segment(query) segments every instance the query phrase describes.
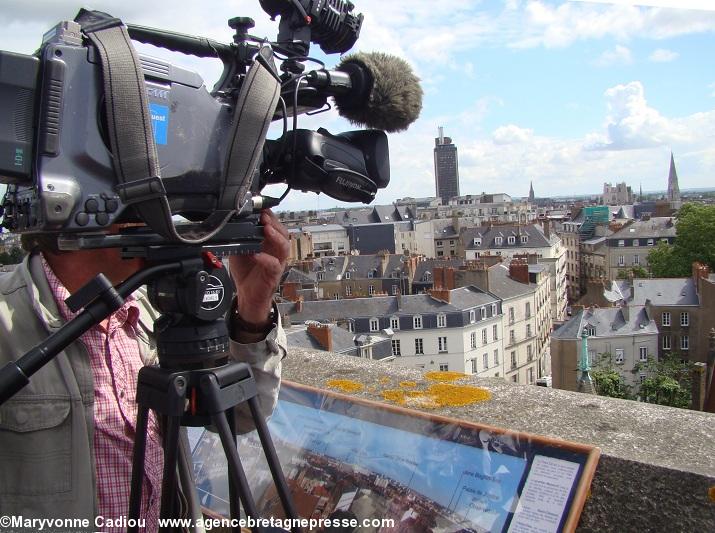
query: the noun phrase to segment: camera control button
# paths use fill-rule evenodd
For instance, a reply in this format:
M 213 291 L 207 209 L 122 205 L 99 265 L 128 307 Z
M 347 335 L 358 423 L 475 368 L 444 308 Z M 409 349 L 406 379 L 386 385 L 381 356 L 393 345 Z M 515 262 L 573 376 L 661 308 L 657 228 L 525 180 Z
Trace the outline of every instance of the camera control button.
M 98 200 L 94 198 L 89 198 L 85 203 L 85 208 L 88 213 L 97 213 L 99 210 L 99 204 Z
M 106 213 L 97 213 L 95 217 L 95 220 L 97 224 L 103 226 L 108 224 L 109 220 L 109 215 Z
M 75 222 L 80 226 L 86 226 L 89 222 L 89 215 L 85 212 L 81 212 L 77 214 L 75 218 Z
M 115 199 L 106 199 L 105 202 L 105 208 L 107 212 L 111 213 L 115 212 L 118 208 L 118 201 Z

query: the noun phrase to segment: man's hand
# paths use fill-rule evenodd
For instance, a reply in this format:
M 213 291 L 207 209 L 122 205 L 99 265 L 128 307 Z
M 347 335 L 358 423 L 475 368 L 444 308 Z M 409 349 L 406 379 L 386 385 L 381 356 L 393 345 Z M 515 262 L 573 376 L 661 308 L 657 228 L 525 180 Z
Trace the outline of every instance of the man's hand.
M 237 256 L 231 256 L 229 260 L 230 272 L 236 287 L 239 314 L 244 321 L 257 327 L 268 325 L 273 295 L 278 286 L 290 252 L 290 245 L 288 239 L 288 232 L 271 211 L 267 209 L 262 211 L 260 221 L 264 228 L 264 239 L 261 252 L 255 255 Z

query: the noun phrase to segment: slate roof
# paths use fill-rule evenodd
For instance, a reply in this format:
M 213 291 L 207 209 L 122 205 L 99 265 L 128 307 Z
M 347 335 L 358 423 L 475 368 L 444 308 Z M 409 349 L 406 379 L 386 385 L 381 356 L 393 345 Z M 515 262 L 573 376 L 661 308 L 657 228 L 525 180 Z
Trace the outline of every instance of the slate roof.
M 286 334 L 288 346 L 302 348 L 320 350 L 325 350 L 308 332 L 306 325 L 292 325 L 286 329 Z M 335 325 L 330 325 L 332 337 L 332 351 L 336 353 L 343 353 L 355 350 L 354 334 L 346 330 Z
M 552 338 L 567 340 L 579 340 L 584 327 L 590 326 L 595 328 L 596 337 L 632 336 L 636 334 L 657 334 L 658 330 L 654 321 L 650 319 L 645 307 L 632 305 L 625 314 L 621 308 L 606 308 L 582 309 L 561 327 L 552 332 Z
M 646 300 L 650 300 L 653 305 L 660 306 L 672 306 L 676 305 L 691 306 L 695 306 L 699 305 L 699 299 L 696 290 L 695 284 L 692 278 L 658 278 L 654 279 L 637 279 L 633 280 L 633 296 L 631 302 L 636 305 L 644 305 Z
M 632 288 L 630 282 L 625 280 L 616 280 L 611 282 L 610 288 L 604 290 L 604 296 L 608 301 L 613 303 L 618 302 L 626 302 L 632 297 Z
M 626 226 L 609 236 L 609 239 L 639 238 L 666 237 L 676 237 L 675 220 L 671 217 L 653 217 L 648 220 L 637 220 Z
M 303 322 L 307 320 L 313 320 L 331 322 L 348 318 L 395 315 L 411 315 L 444 312 L 458 312 L 498 302 L 498 298 L 494 295 L 471 286 L 452 290 L 450 296 L 450 304 L 436 299 L 427 294 L 407 295 L 401 296 L 401 304 L 398 309 L 398 297 L 391 296 L 334 300 L 307 301 L 302 303 L 302 312 L 298 313 L 296 303 L 278 303 L 279 310 L 282 315 L 288 314 L 293 322 Z
M 541 226 L 532 224 L 523 226 L 516 225 L 481 226 L 474 228 L 466 228 L 461 236 L 465 249 L 478 250 L 486 250 L 496 248 L 536 248 L 551 247 L 551 242 L 544 234 Z M 508 236 L 515 236 L 515 244 L 508 244 Z M 475 238 L 481 238 L 481 244 L 475 246 L 474 241 Z M 526 235 L 528 238 L 526 243 L 521 242 L 521 235 Z M 502 238 L 502 244 L 496 244 L 495 240 L 498 236 Z
M 533 283 L 526 284 L 512 279 L 509 275 L 509 267 L 501 263 L 490 267 L 488 271 L 490 292 L 502 299 L 509 299 L 533 293 L 536 289 L 537 285 Z
M 429 259 L 419 262 L 416 266 L 414 277 L 414 283 L 424 282 L 424 276 L 427 271 L 433 274 L 436 267 L 451 267 L 457 269 L 465 264 L 465 260 L 457 258 L 453 259 Z M 431 283 L 433 277 L 427 282 Z

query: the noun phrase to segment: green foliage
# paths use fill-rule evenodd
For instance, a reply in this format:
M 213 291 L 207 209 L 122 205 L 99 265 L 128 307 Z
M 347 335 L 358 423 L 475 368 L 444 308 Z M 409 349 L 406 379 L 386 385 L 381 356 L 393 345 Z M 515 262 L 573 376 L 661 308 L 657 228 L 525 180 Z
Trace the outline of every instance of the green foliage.
M 646 363 L 639 365 L 638 371 L 646 371 L 647 377 L 640 386 L 639 395 L 642 400 L 648 403 L 684 408 L 689 408 L 691 404 L 691 372 L 693 366 L 691 362 L 682 362 L 676 353 L 662 360 L 656 361 L 651 359 Z
M 617 277 L 619 279 L 631 279 L 633 278 L 642 279 L 650 277 L 647 269 L 641 266 L 634 266 L 627 269 L 619 269 Z
M 711 269 L 715 269 L 715 239 L 711 238 L 715 233 L 715 206 L 687 203 L 679 210 L 676 226 L 676 242 L 671 246 L 661 243 L 648 254 L 648 261 L 653 277 L 687 277 L 691 275 L 692 263 L 696 261 L 709 265 Z
M 24 256 L 24 251 L 18 247 L 14 247 L 8 252 L 4 252 L 0 253 L 0 265 L 8 265 L 17 264 L 21 262 Z
M 599 358 L 590 373 L 594 384 L 595 389 L 598 395 L 623 399 L 635 399 L 630 386 L 626 384 L 620 373 L 615 369 L 612 358 L 610 353 L 599 354 Z

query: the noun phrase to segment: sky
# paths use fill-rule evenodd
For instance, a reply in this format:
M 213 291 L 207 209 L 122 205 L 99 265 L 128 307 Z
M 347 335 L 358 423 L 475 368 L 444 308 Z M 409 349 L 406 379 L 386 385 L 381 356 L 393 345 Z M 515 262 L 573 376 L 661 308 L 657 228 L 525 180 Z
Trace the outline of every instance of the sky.
M 419 78 L 425 93 L 421 115 L 407 131 L 389 135 L 391 174 L 390 186 L 378 193 L 376 203 L 387 204 L 398 198 L 435 196 L 433 147 L 440 125 L 458 147 L 460 194 L 506 193 L 514 197 L 527 197 L 532 180 L 536 197 L 600 194 L 604 183 L 627 182 L 636 192 L 666 190 L 671 150 L 674 155 L 681 189 L 715 187 L 715 72 L 710 65 L 715 54 L 715 3 L 710 0 L 567 1 L 547 0 L 452 0 L 439 4 L 431 0 L 354 0 L 355 11 L 365 14 L 360 37 L 351 51 L 382 51 L 404 58 Z M 261 10 L 258 0 L 213 0 L 209 3 L 192 0 L 156 0 L 149 4 L 140 0 L 93 0 L 89 7 L 105 11 L 126 21 L 230 42 L 232 34 L 225 21 L 233 16 L 249 16 L 257 22 L 251 34 L 275 40 L 278 26 Z M 42 34 L 58 21 L 73 18 L 81 4 L 62 0 L 0 0 L 0 49 L 30 54 L 40 45 Z M 221 71 L 218 60 L 197 59 L 138 44 L 139 51 L 197 70 L 211 87 Z M 326 196 L 293 191 L 278 209 L 325 209 L 342 204 Z M 299 119 L 299 128 L 323 127 L 334 133 L 356 129 L 333 111 Z M 332 67 L 340 61 L 337 55 L 325 56 L 315 44 L 310 53 Z

